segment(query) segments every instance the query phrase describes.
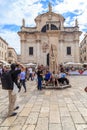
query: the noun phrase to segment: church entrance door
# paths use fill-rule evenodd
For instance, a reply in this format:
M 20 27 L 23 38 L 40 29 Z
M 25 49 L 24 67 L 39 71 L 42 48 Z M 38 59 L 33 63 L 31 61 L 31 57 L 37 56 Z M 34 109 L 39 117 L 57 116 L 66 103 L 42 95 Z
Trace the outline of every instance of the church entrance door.
M 47 55 L 47 64 L 49 67 L 49 52 Z

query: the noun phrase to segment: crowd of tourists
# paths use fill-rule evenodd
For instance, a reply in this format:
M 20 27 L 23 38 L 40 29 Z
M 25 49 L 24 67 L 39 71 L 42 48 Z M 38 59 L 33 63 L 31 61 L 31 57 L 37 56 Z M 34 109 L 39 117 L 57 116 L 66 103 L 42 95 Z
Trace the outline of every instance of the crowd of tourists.
M 11 64 L 11 66 L 9 67 L 5 66 L 1 66 L 0 69 L 0 78 L 3 79 L 2 76 L 5 72 L 10 72 L 13 84 L 14 82 L 18 88 L 18 92 L 20 92 L 22 88 L 23 85 L 24 91 L 25 92 L 27 92 L 27 89 L 26 82 L 31 80 L 32 81 L 36 81 L 37 85 L 37 89 L 40 90 L 42 90 L 43 86 L 47 86 L 52 85 L 52 87 L 55 87 L 53 88 L 64 85 L 69 85 L 69 81 L 67 77 L 67 75 L 74 74 L 84 74 L 82 73 L 86 74 L 87 72 L 86 67 L 84 71 L 80 70 L 76 71 L 74 67 L 70 68 L 65 68 L 64 66 L 60 65 L 58 69 L 58 71 L 53 71 L 52 73 L 49 69 L 49 67 L 46 67 L 42 65 L 40 65 L 36 68 L 31 67 L 33 66 L 27 67 L 22 66 L 24 65 L 18 64 Z M 15 107 L 16 98 L 16 94 L 13 94 L 14 85 L 10 83 L 9 86 L 8 88 L 5 88 L 6 89 L 8 90 L 9 103 L 8 112 L 8 117 L 11 116 L 16 116 L 14 115 L 18 114 L 13 111 L 19 108 L 19 106 L 17 106 Z M 6 79 L 5 79 L 3 84 L 2 84 L 2 88 L 4 88 L 3 86 L 6 85 L 5 87 L 6 87 L 9 81 L 10 82 L 11 80 L 11 79 L 7 81 L 7 83 L 5 83 Z M 77 72 L 79 73 L 74 73 Z M 2 79 L 1 81 L 3 81 Z

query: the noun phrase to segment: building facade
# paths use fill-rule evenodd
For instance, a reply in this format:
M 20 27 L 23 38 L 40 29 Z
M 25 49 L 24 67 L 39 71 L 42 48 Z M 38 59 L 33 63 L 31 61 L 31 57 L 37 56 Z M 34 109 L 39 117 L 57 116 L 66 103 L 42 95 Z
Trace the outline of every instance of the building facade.
M 17 57 L 17 61 L 21 63 L 21 55 L 18 54 Z
M 7 61 L 8 55 L 7 53 L 8 49 L 8 44 L 4 39 L 0 37 L 0 61 L 2 62 L 3 61 Z
M 17 54 L 14 48 L 8 46 L 10 45 L 1 37 L 0 38 L 0 65 L 10 65 L 7 63 L 11 63 L 9 64 L 17 62 Z
M 13 63 L 17 62 L 17 54 L 14 48 L 10 47 L 8 47 L 8 63 L 12 64 Z
M 81 31 L 79 31 L 78 21 L 76 19 L 74 27 L 64 27 L 64 22 L 65 20 L 63 16 L 59 14 L 52 12 L 52 8 L 50 4 L 49 4 L 48 8 L 48 12 L 47 12 L 36 17 L 35 20 L 36 26 L 34 27 L 26 27 L 25 25 L 25 21 L 23 18 L 21 30 L 18 33 L 19 37 L 20 35 L 21 51 L 21 61 L 23 64 L 26 63 L 30 63 L 30 62 L 38 64 L 42 64 L 45 66 L 47 66 L 47 64 L 50 68 L 50 70 L 56 70 L 59 64 L 62 64 L 70 61 L 71 62 L 79 62 L 80 60 L 79 42 L 79 38 L 81 34 Z
M 80 62 L 83 63 L 87 63 L 87 33 L 86 33 L 83 39 L 80 44 Z

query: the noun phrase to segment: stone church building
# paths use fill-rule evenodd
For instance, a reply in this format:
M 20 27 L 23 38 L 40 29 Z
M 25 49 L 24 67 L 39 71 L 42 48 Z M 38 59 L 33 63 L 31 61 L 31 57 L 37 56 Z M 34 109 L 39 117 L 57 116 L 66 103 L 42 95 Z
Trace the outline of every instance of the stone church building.
M 35 19 L 36 26 L 34 27 L 26 27 L 25 25 L 25 21 L 23 18 L 21 30 L 18 33 L 19 37 L 20 35 L 21 51 L 21 61 L 23 64 L 26 63 L 31 63 L 29 62 L 35 63 L 39 65 L 43 64 L 45 66 L 49 66 L 52 71 L 57 69 L 59 64 L 62 64 L 68 62 L 78 62 L 80 61 L 79 48 L 79 38 L 81 34 L 81 30 L 80 32 L 79 29 L 77 18 L 75 21 L 75 23 L 74 27 L 64 27 L 64 22 L 65 20 L 63 16 L 59 14 L 53 12 L 52 9 L 51 5 L 49 4 L 48 8 L 48 12 L 38 15 Z

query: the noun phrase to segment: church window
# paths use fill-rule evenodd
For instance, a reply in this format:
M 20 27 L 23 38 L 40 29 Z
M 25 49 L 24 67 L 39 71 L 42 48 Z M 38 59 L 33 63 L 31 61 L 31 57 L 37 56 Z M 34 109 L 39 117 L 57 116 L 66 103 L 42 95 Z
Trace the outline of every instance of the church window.
M 46 25 L 42 28 L 41 32 L 46 32 L 46 30 L 49 30 L 49 25 L 48 24 Z
M 55 25 L 51 24 L 51 30 L 58 30 L 58 29 Z
M 29 55 L 33 55 L 33 47 L 29 47 Z
M 49 25 L 48 24 L 46 25 L 42 28 L 41 32 L 46 32 L 46 30 L 49 30 Z
M 8 55 L 8 57 L 12 57 L 12 52 L 9 52 Z
M 86 60 L 86 55 L 84 58 L 85 62 Z
M 58 30 L 58 28 L 53 24 L 51 24 L 51 28 L 49 24 L 47 24 L 44 26 L 43 27 L 41 31 L 42 32 L 46 32 L 46 30 Z
M 71 47 L 67 47 L 67 55 L 71 55 Z

